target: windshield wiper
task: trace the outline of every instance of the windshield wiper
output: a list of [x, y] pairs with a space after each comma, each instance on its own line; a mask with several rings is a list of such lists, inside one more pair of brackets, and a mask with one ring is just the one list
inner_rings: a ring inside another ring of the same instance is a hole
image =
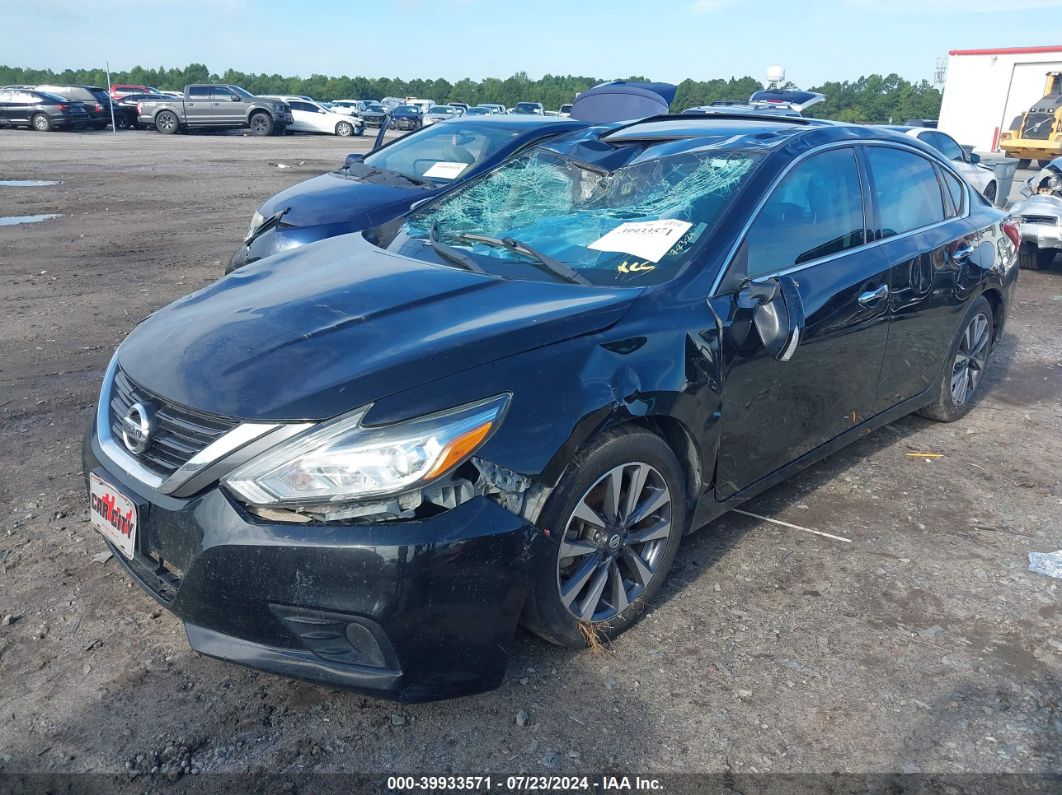
[[[393, 169], [374, 166], [364, 163], [364, 160], [359, 162], [343, 166], [339, 171], [345, 171], [348, 176], [363, 180], [367, 180], [376, 175], [395, 177], [406, 181], [414, 185], [422, 187], [435, 187], [434, 183], [431, 181], [408, 175]], [[351, 165], [361, 165], [368, 169], [364, 174], [351, 174]]]
[[505, 248], [532, 258], [540, 268], [570, 283], [585, 285], [592, 285], [590, 282], [569, 266], [550, 256], [538, 251], [511, 237], [498, 238], [468, 233], [461, 233], [454, 236], [459, 239]]
[[244, 242], [244, 246], [249, 246], [259, 237], [267, 231], [278, 225], [282, 219], [291, 209], [291, 207], [287, 207], [264, 220]]
[[428, 239], [431, 246], [436, 253], [441, 257], [458, 266], [476, 273], [483, 274], [486, 272], [470, 257], [455, 249], [440, 242], [437, 235], [438, 227], [438, 222], [434, 222], [430, 230]]

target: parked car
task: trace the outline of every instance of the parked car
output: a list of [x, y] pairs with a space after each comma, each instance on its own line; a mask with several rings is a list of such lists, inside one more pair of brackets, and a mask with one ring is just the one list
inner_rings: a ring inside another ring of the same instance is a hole
[[144, 93], [140, 94], [127, 94], [114, 101], [115, 117], [115, 122], [120, 129], [136, 129], [140, 127], [139, 120], [139, 107], [141, 103], [152, 101], [164, 101], [170, 99], [167, 95], [159, 93]]
[[446, 104], [458, 111], [463, 116], [468, 110], [470, 106], [466, 103], [462, 102], [450, 102]]
[[473, 116], [479, 116], [492, 115], [495, 113], [489, 108], [478, 106], [468, 107], [464, 115]]
[[567, 103], [561, 105], [558, 111], [559, 115], [566, 118], [571, 116], [572, 108], [573, 107], [572, 103]]
[[84, 104], [42, 91], [26, 89], [6, 89], [0, 89], [0, 127], [16, 127], [25, 126], [41, 132], [65, 128], [85, 128], [90, 122], [90, 116]]
[[278, 96], [262, 95], [260, 99], [276, 99], [286, 103], [290, 107], [293, 120], [287, 130], [292, 132], [332, 134], [343, 137], [362, 135], [365, 125], [361, 119], [327, 109], [319, 103], [296, 96]]
[[403, 219], [271, 257], [151, 314], [122, 342], [107, 370], [83, 455], [91, 520], [129, 575], [184, 621], [189, 644], [203, 654], [274, 672], [413, 702], [481, 692], [501, 683], [518, 620], [550, 642], [576, 647], [617, 635], [637, 621], [664, 583], [683, 536], [828, 454], [913, 411], [943, 422], [961, 419], [982, 395], [990, 353], [1004, 326], [1016, 277], [1016, 229], [931, 148], [887, 130], [775, 118], [668, 117], [580, 131], [531, 149], [419, 207]]
[[424, 126], [423, 115], [419, 106], [413, 105], [400, 105], [392, 113], [392, 125], [399, 130], [417, 130]]
[[482, 103], [476, 107], [478, 107], [490, 109], [492, 113], [503, 115], [507, 115], [507, 110], [504, 105], [492, 103]]
[[375, 127], [379, 127], [383, 124], [388, 112], [382, 104], [373, 102], [366, 104], [365, 108], [359, 112], [359, 116], [366, 126]]
[[917, 139], [937, 150], [953, 163], [953, 167], [979, 191], [991, 201], [995, 201], [997, 190], [997, 184], [993, 168], [981, 164], [979, 155], [968, 153], [949, 135], [933, 128], [904, 126], [890, 126], [888, 128]]
[[431, 107], [423, 117], [423, 124], [427, 126], [438, 122], [445, 121], [456, 118], [460, 115], [455, 109], [448, 105], [437, 106]]
[[248, 128], [253, 136], [281, 135], [294, 122], [289, 104], [279, 100], [258, 98], [237, 85], [193, 84], [185, 87], [183, 96], [179, 99], [162, 99], [143, 102], [139, 107], [139, 123], [153, 125], [160, 133], [172, 134], [182, 130], [236, 128]]
[[89, 125], [95, 129], [103, 129], [111, 124], [111, 98], [103, 88], [93, 86], [71, 85], [49, 85], [36, 86], [36, 90], [62, 97], [69, 100], [83, 103], [89, 115]]
[[379, 102], [386, 110], [390, 111], [398, 107], [398, 106], [407, 103], [404, 99], [396, 97], [385, 97]]
[[161, 94], [159, 89], [151, 86], [136, 84], [111, 84], [109, 94], [115, 102], [126, 96], [134, 94]]
[[1011, 216], [1020, 220], [1021, 246], [1019, 252], [1019, 263], [1022, 268], [1033, 270], [1047, 269], [1062, 251], [1062, 157], [1050, 161], [1036, 174], [1026, 180], [1019, 190], [1023, 198], [1010, 209]]
[[583, 126], [587, 123], [557, 120], [484, 117], [463, 119], [428, 127], [392, 141], [367, 155], [350, 155], [341, 169], [299, 183], [265, 201], [254, 214], [246, 237], [227, 264], [226, 273], [270, 255], [332, 236], [359, 231], [406, 213], [411, 206], [500, 163], [507, 156], [547, 139]]
[[367, 103], [360, 100], [354, 100], [343, 99], [337, 100], [330, 103], [332, 110], [349, 115], [359, 115], [361, 111], [365, 109]]
[[517, 102], [512, 110], [512, 114], [531, 114], [544, 115], [544, 107], [542, 103], [536, 102]]

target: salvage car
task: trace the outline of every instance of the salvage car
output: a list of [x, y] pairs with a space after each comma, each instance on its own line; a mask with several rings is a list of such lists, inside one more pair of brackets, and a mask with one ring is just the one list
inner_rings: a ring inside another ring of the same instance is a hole
[[423, 124], [425, 126], [457, 118], [461, 115], [456, 109], [448, 105], [443, 105], [439, 106], [434, 106], [430, 107], [423, 117]]
[[1062, 156], [1048, 162], [1043, 169], [1025, 181], [1018, 191], [1024, 197], [1011, 208], [1011, 215], [1020, 220], [1021, 246], [1019, 252], [1019, 267], [1030, 270], [1042, 270], [1048, 268], [1062, 251]]
[[287, 130], [291, 132], [330, 134], [345, 137], [362, 135], [365, 125], [361, 119], [344, 113], [335, 112], [315, 101], [299, 96], [273, 95], [261, 95], [260, 99], [274, 99], [287, 103], [291, 110], [292, 121]]
[[504, 158], [525, 147], [587, 125], [583, 122], [552, 122], [537, 118], [486, 117], [465, 119], [429, 127], [381, 146], [382, 136], [377, 140], [377, 149], [367, 155], [350, 155], [342, 168], [292, 186], [264, 202], [253, 215], [247, 235], [226, 266], [226, 273], [258, 259], [324, 238], [359, 231], [391, 219], [409, 210], [412, 205], [500, 163]]
[[364, 109], [359, 111], [359, 116], [367, 126], [376, 127], [381, 127], [385, 122], [388, 116], [388, 111], [382, 104], [375, 102], [370, 102], [366, 104]]
[[90, 117], [84, 103], [41, 91], [28, 89], [0, 89], [0, 127], [29, 127], [39, 132], [46, 132], [58, 129], [80, 129], [89, 125]]
[[873, 128], [754, 116], [663, 117], [581, 130], [534, 147], [389, 223], [263, 260], [151, 314], [121, 343], [105, 374], [95, 420], [83, 447], [91, 520], [131, 577], [183, 621], [190, 646], [204, 654], [268, 671], [409, 701], [459, 696], [499, 685], [519, 622], [553, 643], [574, 647], [617, 635], [636, 621], [662, 586], [683, 536], [829, 453], [912, 411], [943, 422], [963, 418], [980, 396], [992, 347], [1004, 327], [1017, 274], [1015, 226], [963, 181], [949, 161], [912, 138]]
[[413, 131], [421, 129], [424, 125], [422, 109], [416, 105], [399, 105], [392, 113], [392, 125], [395, 129], [409, 131]]

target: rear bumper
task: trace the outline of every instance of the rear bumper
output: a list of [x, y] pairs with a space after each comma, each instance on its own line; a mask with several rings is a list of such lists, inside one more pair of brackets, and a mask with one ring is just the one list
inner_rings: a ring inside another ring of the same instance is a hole
[[1031, 223], [1022, 222], [1019, 226], [1022, 241], [1035, 244], [1040, 248], [1057, 249], [1062, 248], [1062, 226]]
[[143, 588], [184, 622], [190, 646], [204, 654], [266, 671], [405, 701], [424, 701], [476, 693], [496, 687], [501, 680], [532, 575], [549, 542], [526, 521], [482, 497], [425, 520], [361, 526], [269, 523], [251, 516], [217, 487], [183, 501], [155, 493], [106, 463], [92, 433], [87, 436], [83, 454], [85, 472], [95, 471], [135, 501], [141, 514], [134, 558], [128, 561], [112, 548], [116, 558]]

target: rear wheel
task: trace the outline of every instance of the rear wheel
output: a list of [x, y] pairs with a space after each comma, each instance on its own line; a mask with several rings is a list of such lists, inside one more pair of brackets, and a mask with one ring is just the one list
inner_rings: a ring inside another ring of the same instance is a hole
[[1032, 160], [1023, 158], [1018, 160], [1018, 169], [1027, 169], [1030, 167]]
[[33, 129], [39, 132], [46, 132], [52, 130], [52, 123], [46, 114], [42, 113], [32, 115], [31, 122]]
[[342, 121], [336, 124], [335, 133], [336, 135], [342, 137], [348, 137], [354, 134], [354, 130], [353, 125], [346, 121]]
[[155, 126], [158, 132], [165, 134], [174, 134], [179, 128], [179, 122], [177, 116], [172, 111], [159, 111], [155, 118]]
[[987, 365], [994, 338], [994, 325], [992, 308], [985, 297], [979, 297], [968, 310], [959, 332], [950, 349], [934, 402], [918, 412], [923, 416], [942, 422], [950, 422], [960, 419], [968, 412], [978, 394]]
[[1057, 253], [1057, 249], [1040, 248], [1036, 244], [1028, 242], [1023, 242], [1019, 248], [1018, 257], [1019, 267], [1028, 270], [1042, 270], [1048, 268], [1052, 263]]
[[251, 116], [249, 124], [251, 135], [258, 136], [268, 136], [272, 134], [274, 128], [274, 124], [272, 118], [268, 114], [259, 112]]
[[578, 648], [596, 639], [615, 637], [637, 620], [665, 580], [680, 543], [686, 520], [685, 478], [676, 456], [662, 439], [648, 431], [639, 429], [610, 431], [572, 461], [545, 506], [537, 524], [550, 534], [554, 545], [536, 572], [523, 619], [526, 626], [549, 642]]

